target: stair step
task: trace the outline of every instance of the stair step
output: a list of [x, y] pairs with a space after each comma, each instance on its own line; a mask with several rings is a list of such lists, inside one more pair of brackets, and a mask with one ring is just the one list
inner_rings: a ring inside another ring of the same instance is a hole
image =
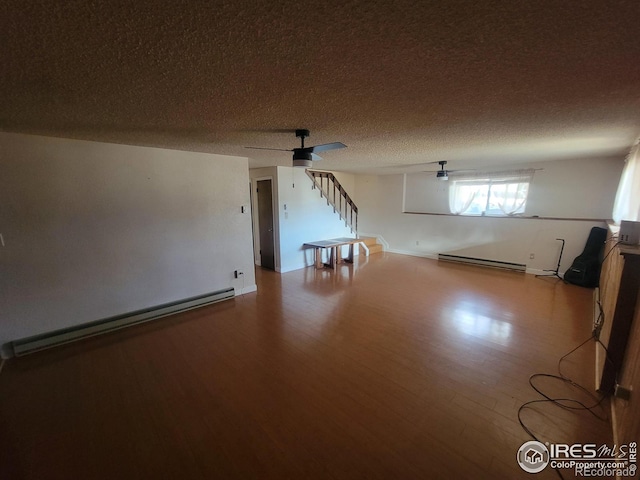
[[[380, 245], [375, 237], [360, 237], [360, 240], [362, 240], [369, 250], [369, 256], [375, 253], [379, 253], [383, 251], [382, 245]], [[358, 246], [360, 249], [360, 254], [364, 256], [364, 250], [362, 247]]]
[[377, 239], [374, 237], [361, 237], [360, 240], [361, 240], [369, 247], [376, 245], [377, 245]]
[[369, 255], [383, 252], [383, 246], [379, 244], [373, 244], [375, 245], [368, 246], [369, 250]]

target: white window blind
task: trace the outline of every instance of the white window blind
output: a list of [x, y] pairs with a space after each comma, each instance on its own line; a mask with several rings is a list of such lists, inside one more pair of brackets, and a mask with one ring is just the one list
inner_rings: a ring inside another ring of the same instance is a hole
[[449, 205], [451, 213], [462, 215], [477, 215], [508, 216], [521, 214], [525, 212], [526, 202], [529, 190], [529, 185], [533, 177], [534, 169], [497, 172], [480, 172], [472, 174], [451, 174], [449, 178]]

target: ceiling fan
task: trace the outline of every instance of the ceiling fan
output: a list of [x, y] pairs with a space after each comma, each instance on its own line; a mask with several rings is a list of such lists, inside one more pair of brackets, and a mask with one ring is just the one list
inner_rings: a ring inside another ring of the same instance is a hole
[[385, 167], [386, 168], [397, 168], [418, 167], [418, 166], [438, 164], [440, 165], [440, 170], [423, 170], [420, 172], [427, 173], [436, 173], [436, 178], [441, 181], [445, 181], [449, 179], [449, 174], [453, 173], [472, 172], [477, 170], [450, 170], [445, 168], [448, 162], [443, 160], [440, 161], [436, 161], [428, 162], [417, 164], [410, 164], [396, 165]]
[[313, 161], [321, 160], [322, 158], [316, 152], [345, 148], [347, 146], [340, 142], [330, 143], [307, 147], [304, 146], [304, 139], [310, 136], [309, 130], [305, 129], [295, 129], [295, 136], [301, 139], [301, 147], [292, 149], [282, 149], [262, 147], [253, 147], [249, 146], [245, 148], [255, 149], [281, 151], [288, 151], [293, 152], [293, 167], [311, 167]]
[[441, 168], [440, 170], [436, 172], [436, 178], [439, 180], [444, 181], [448, 180], [449, 172], [448, 170], [445, 170], [445, 166], [447, 163], [447, 161], [438, 161], [438, 165], [439, 164]]
[[[458, 174], [462, 173], [477, 172], [477, 170], [475, 169], [453, 170], [445, 169], [445, 167], [448, 162], [446, 161], [439, 161], [435, 162], [429, 162], [432, 164], [436, 163], [440, 165], [440, 170], [435, 171], [437, 180], [443, 181], [447, 181], [449, 178], [449, 174], [454, 173], [458, 173]], [[434, 171], [426, 171], [433, 174]]]

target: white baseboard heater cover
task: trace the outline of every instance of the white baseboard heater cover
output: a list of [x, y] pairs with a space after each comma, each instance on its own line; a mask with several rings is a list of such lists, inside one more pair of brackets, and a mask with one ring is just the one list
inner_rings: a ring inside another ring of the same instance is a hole
[[182, 312], [225, 300], [234, 298], [235, 292], [233, 288], [229, 288], [186, 299], [99, 320], [75, 326], [17, 340], [9, 343], [14, 356], [20, 356], [61, 345], [85, 338], [95, 336], [153, 320], [177, 313]]
[[438, 254], [438, 260], [453, 262], [457, 263], [503, 269], [520, 272], [526, 272], [526, 265], [522, 264], [484, 259], [446, 254]]

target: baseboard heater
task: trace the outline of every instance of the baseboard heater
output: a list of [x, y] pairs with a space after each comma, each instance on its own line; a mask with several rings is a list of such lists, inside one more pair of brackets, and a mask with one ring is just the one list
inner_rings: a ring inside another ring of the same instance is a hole
[[186, 311], [233, 298], [235, 294], [233, 287], [222, 290], [148, 308], [79, 325], [13, 341], [10, 346], [14, 356], [20, 356], [86, 338], [106, 333], [153, 320], [177, 313]]
[[446, 261], [470, 265], [482, 266], [486, 267], [503, 269], [520, 272], [526, 272], [526, 264], [521, 264], [476, 258], [445, 254], [438, 254], [438, 260]]

